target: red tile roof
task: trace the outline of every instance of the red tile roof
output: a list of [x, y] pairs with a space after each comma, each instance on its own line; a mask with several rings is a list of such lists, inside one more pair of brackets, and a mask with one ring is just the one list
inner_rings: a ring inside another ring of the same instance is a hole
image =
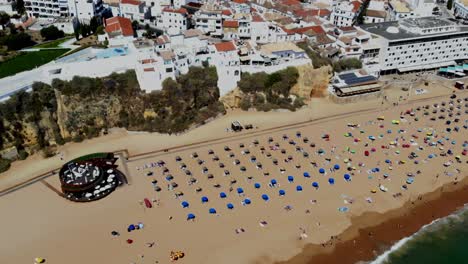
[[303, 34], [308, 31], [311, 30], [315, 32], [317, 34], [324, 34], [326, 33], [321, 26], [308, 26], [310, 27], [297, 28], [293, 29], [293, 31], [299, 34]]
[[283, 0], [280, 2], [284, 5], [290, 6], [301, 5], [301, 2], [297, 0]]
[[117, 16], [118, 17], [114, 17], [107, 19], [106, 18], [105, 25], [106, 23], [105, 31], [108, 33], [119, 33], [124, 36], [133, 36], [134, 32], [132, 26], [131, 20], [126, 18]]
[[233, 15], [232, 14], [232, 12], [228, 9], [224, 9], [226, 10], [222, 10], [222, 15], [229, 16]]
[[357, 12], [360, 8], [361, 7], [361, 3], [358, 1], [354, 1], [350, 3], [353, 5], [353, 9], [352, 10], [353, 12]]
[[223, 23], [223, 27], [228, 28], [238, 28], [239, 26], [239, 25], [238, 21], [234, 20], [225, 20]]
[[331, 13], [331, 11], [327, 9], [297, 9], [299, 10], [294, 10], [293, 13], [298, 17], [306, 18], [307, 17], [314, 16], [318, 16], [322, 17], [329, 16]]
[[232, 0], [232, 2], [239, 4], [246, 4], [247, 2], [247, 0]]
[[187, 9], [183, 8], [175, 9], [167, 7], [163, 9], [163, 12], [180, 13], [178, 14], [188, 14], [188, 13]]
[[153, 72], [156, 70], [152, 67], [150, 68], [144, 68], [144, 72]]
[[121, 4], [137, 5], [140, 5], [141, 3], [140, 1], [136, 0], [121, 0]]
[[342, 26], [344, 27], [339, 27], [340, 30], [344, 32], [356, 31], [357, 29], [355, 27], [351, 26]]
[[256, 13], [253, 13], [252, 16], [252, 22], [264, 22], [264, 20], [261, 16]]
[[222, 52], [235, 51], [237, 49], [233, 42], [229, 41], [231, 42], [225, 42], [215, 43], [214, 45], [216, 49], [218, 52]]

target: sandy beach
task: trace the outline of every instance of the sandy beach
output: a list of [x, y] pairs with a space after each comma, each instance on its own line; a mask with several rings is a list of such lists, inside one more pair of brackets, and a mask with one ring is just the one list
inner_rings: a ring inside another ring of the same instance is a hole
[[[236, 119], [259, 126], [258, 130], [206, 143], [128, 159], [130, 185], [124, 185], [102, 200], [83, 204], [70, 202], [57, 195], [51, 188], [60, 189], [58, 178], [53, 176], [0, 197], [0, 204], [3, 214], [0, 223], [7, 227], [0, 240], [0, 256], [5, 263], [31, 263], [35, 257], [44, 257], [48, 263], [169, 263], [169, 253], [178, 249], [187, 255], [177, 263], [271, 263], [288, 260], [297, 255], [304, 260], [301, 251], [310, 251], [310, 244], [320, 245], [341, 234], [367, 214], [373, 214], [380, 220], [393, 218], [395, 209], [405, 207], [422, 195], [433, 192], [446, 184], [464, 186], [467, 167], [467, 157], [461, 154], [466, 147], [466, 101], [450, 103], [449, 94], [441, 98], [423, 100], [424, 96], [395, 107], [389, 104], [382, 106], [379, 100], [333, 107], [322, 101], [310, 108], [294, 113], [232, 113], [181, 136], [115, 133], [106, 137], [66, 146], [63, 150], [66, 160], [95, 151], [112, 151], [127, 147], [132, 156], [149, 151], [221, 137], [231, 121]], [[13, 186], [21, 177], [27, 178], [60, 166], [63, 162], [57, 157], [41, 163], [37, 157], [15, 165], [11, 171], [2, 176], [3, 187]], [[338, 116], [290, 127], [266, 130], [270, 127], [314, 119], [334, 114]], [[127, 226], [141, 222], [145, 227], [128, 233]], [[145, 197], [154, 201], [152, 209], [145, 208], [141, 202]], [[153, 186], [155, 179], [162, 190], [156, 193]], [[196, 219], [187, 221], [188, 214], [193, 214]], [[458, 93], [457, 99], [466, 97], [466, 93]], [[154, 165], [160, 160], [166, 163], [160, 167]], [[178, 183], [176, 188], [166, 187], [173, 182]], [[118, 232], [121, 236], [111, 236], [112, 231]], [[188, 208], [183, 208], [182, 202], [188, 202]], [[16, 173], [16, 180], [7, 180]], [[36, 162], [38, 166], [24, 166]], [[128, 244], [126, 239], [132, 239], [134, 243]], [[234, 209], [228, 209], [227, 204], [232, 204]]]

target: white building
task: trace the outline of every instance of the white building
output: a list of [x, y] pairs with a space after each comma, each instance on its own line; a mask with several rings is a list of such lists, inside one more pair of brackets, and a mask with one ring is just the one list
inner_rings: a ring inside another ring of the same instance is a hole
[[251, 39], [257, 43], [262, 44], [268, 43], [269, 35], [269, 22], [265, 21], [260, 15], [254, 13], [252, 16], [251, 29]]
[[346, 2], [348, 1], [340, 1], [335, 3], [334, 1], [332, 11], [330, 17], [330, 22], [337, 26], [349, 26], [353, 25], [361, 10], [361, 3], [358, 1]]
[[76, 17], [81, 21], [85, 21], [89, 22], [93, 16], [99, 16], [104, 12], [105, 8], [103, 4], [102, 0], [98, 0], [74, 1], [70, 0], [68, 8], [69, 12], [69, 16]]
[[365, 57], [364, 63], [368, 62], [378, 71], [382, 74], [393, 73], [397, 72], [401, 73], [428, 69], [432, 69], [455, 64], [460, 61], [468, 59], [468, 27], [458, 25], [448, 20], [431, 17], [425, 17], [423, 18], [408, 18], [397, 21], [374, 24], [362, 25], [361, 28], [373, 35], [368, 44], [363, 45], [363, 57]]
[[465, 20], [468, 20], [468, 0], [455, 0], [454, 5], [454, 15]]
[[387, 16], [387, 13], [385, 9], [385, 2], [381, 1], [370, 1], [364, 17], [364, 23], [380, 23], [385, 21]]
[[29, 16], [49, 18], [70, 17], [78, 17], [79, 20], [83, 20], [88, 21], [94, 16], [100, 16], [105, 9], [102, 0], [26, 0], [24, 2], [26, 11]]
[[187, 30], [189, 26], [188, 13], [186, 9], [184, 8], [172, 9], [174, 8], [164, 8], [158, 21], [157, 26], [159, 28], [165, 31], [172, 29], [171, 31], [176, 32], [180, 32], [184, 30]]
[[142, 2], [138, 0], [121, 0], [120, 3], [120, 12], [121, 16], [128, 18], [133, 21], [136, 21], [143, 22], [145, 17], [145, 2]]
[[4, 12], [10, 15], [12, 15], [16, 13], [16, 11], [13, 11], [12, 5], [12, 1], [10, 0], [0, 0], [0, 12]]
[[433, 11], [436, 6], [435, 0], [410, 0], [406, 1], [402, 0], [391, 0], [388, 4], [389, 20], [394, 21], [399, 20], [404, 18], [408, 18], [423, 17], [432, 16]]
[[202, 10], [197, 11], [194, 15], [195, 28], [200, 30], [206, 34], [209, 34], [215, 36], [220, 36], [223, 34], [222, 21], [222, 11], [218, 10], [206, 10], [200, 9]]

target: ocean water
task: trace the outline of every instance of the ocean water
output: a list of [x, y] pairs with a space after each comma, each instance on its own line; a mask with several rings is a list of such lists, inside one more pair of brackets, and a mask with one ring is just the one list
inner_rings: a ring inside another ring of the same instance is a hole
[[461, 264], [468, 263], [468, 206], [465, 207], [449, 216], [436, 220], [420, 229], [419, 231], [410, 237], [404, 238], [394, 245], [386, 252], [373, 261], [372, 264]]

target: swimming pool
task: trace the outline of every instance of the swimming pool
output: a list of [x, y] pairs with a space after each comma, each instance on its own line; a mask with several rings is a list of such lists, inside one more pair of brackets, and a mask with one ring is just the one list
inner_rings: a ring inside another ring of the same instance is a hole
[[96, 55], [97, 58], [109, 58], [118, 56], [122, 56], [127, 55], [127, 48], [125, 47], [123, 48], [108, 48], [102, 51], [97, 54]]

